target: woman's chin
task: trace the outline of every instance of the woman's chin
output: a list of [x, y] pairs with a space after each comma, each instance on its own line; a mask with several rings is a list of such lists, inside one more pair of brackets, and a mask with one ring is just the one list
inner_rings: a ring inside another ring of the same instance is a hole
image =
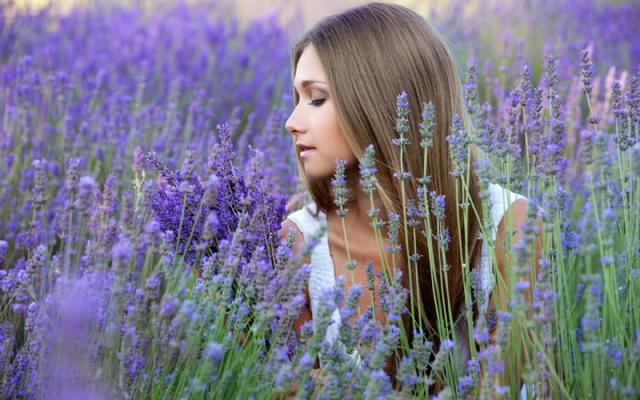
[[311, 168], [305, 168], [305, 175], [307, 179], [309, 182], [313, 182], [325, 180], [330, 178], [333, 177], [334, 173], [333, 171], [319, 171], [315, 169]]

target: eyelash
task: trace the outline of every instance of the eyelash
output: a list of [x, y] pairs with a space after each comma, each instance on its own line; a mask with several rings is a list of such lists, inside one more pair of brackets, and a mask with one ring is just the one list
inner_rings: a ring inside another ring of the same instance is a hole
[[320, 106], [324, 103], [325, 99], [314, 99], [316, 100], [312, 100], [306, 104], [308, 104], [314, 106]]

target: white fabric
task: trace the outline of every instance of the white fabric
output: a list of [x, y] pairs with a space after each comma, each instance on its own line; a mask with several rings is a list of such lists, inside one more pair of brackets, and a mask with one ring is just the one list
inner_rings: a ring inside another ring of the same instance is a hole
[[[323, 292], [334, 287], [336, 282], [334, 265], [330, 255], [328, 243], [328, 235], [326, 230], [311, 253], [311, 271], [309, 281], [309, 293], [312, 315], [316, 315]], [[492, 248], [496, 237], [496, 230], [505, 211], [514, 201], [525, 197], [510, 191], [499, 185], [489, 183], [489, 193], [491, 220], [493, 224], [490, 234]], [[313, 216], [316, 210], [316, 204], [312, 202], [287, 216], [298, 227], [306, 241], [314, 235], [321, 227], [326, 225], [326, 215], [322, 212], [318, 213], [317, 218]], [[491, 258], [483, 241], [480, 275], [481, 279], [481, 287], [485, 294], [483, 303], [479, 305], [479, 317], [484, 315], [487, 309], [487, 300], [495, 284]], [[337, 339], [341, 322], [339, 311], [337, 308], [332, 315], [332, 322], [327, 329], [325, 340], [331, 343]], [[355, 350], [350, 356], [357, 365], [360, 361], [360, 356]]]
[[[323, 292], [334, 287], [336, 282], [335, 278], [333, 261], [330, 254], [328, 243], [328, 233], [325, 231], [318, 243], [313, 249], [311, 253], [311, 269], [308, 286], [312, 315], [317, 315]], [[319, 230], [324, 225], [326, 225], [326, 215], [321, 211], [316, 218], [312, 215], [316, 213], [317, 208], [316, 204], [312, 202], [301, 209], [289, 215], [287, 218], [294, 222], [303, 235], [305, 242]], [[332, 321], [329, 325], [326, 332], [325, 340], [332, 344], [338, 336], [341, 320], [338, 308], [332, 313]], [[359, 364], [360, 360], [359, 355], [355, 352], [351, 354], [352, 360]], [[313, 320], [314, 331], [316, 329], [315, 320]]]

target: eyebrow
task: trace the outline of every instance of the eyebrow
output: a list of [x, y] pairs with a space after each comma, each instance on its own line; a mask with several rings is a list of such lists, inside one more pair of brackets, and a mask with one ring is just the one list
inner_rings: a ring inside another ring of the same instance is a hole
[[[314, 83], [328, 84], [326, 83], [328, 82], [312, 79], [310, 80], [303, 80], [301, 83], [301, 87], [304, 88]], [[297, 91], [294, 84], [293, 89]]]

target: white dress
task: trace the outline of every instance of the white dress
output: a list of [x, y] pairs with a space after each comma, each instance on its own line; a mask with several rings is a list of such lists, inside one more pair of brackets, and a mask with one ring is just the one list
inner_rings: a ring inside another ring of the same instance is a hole
[[[311, 271], [308, 286], [312, 315], [317, 315], [321, 297], [325, 291], [335, 286], [336, 282], [334, 265], [329, 251], [327, 231], [326, 230], [311, 253]], [[499, 185], [489, 183], [490, 212], [493, 225], [491, 231], [491, 243], [495, 242], [497, 228], [504, 213], [512, 203], [521, 198], [526, 198]], [[326, 215], [321, 211], [316, 218], [312, 215], [316, 213], [316, 204], [312, 202], [287, 216], [297, 227], [301, 231], [306, 243], [320, 229], [326, 226]], [[491, 259], [487, 251], [487, 247], [483, 242], [482, 249], [480, 274], [481, 278], [481, 289], [486, 295], [481, 296], [484, 300], [479, 306], [478, 318], [483, 318], [487, 309], [488, 298], [495, 284]], [[332, 322], [327, 328], [325, 340], [332, 344], [338, 336], [341, 320], [338, 308], [332, 314]], [[355, 351], [350, 354], [351, 358], [357, 365], [361, 362], [359, 352]], [[462, 337], [465, 333], [457, 327], [463, 328], [462, 324], [456, 324], [456, 337]], [[461, 359], [465, 360], [469, 358], [468, 352], [461, 354]], [[315, 321], [313, 321], [314, 331], [316, 328]]]

